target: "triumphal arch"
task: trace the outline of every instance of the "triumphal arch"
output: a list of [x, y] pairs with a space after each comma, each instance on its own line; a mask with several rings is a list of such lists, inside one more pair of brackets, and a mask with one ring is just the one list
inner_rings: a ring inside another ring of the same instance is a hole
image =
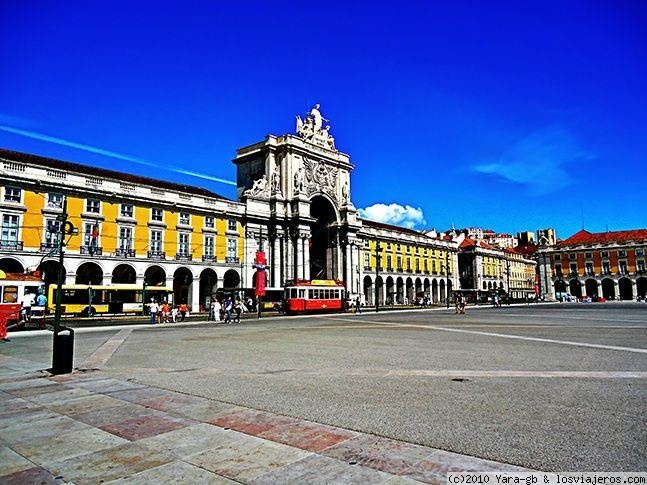
[[[354, 168], [348, 155], [336, 149], [328, 121], [321, 114], [320, 105], [316, 104], [305, 116], [296, 118], [296, 133], [279, 136], [268, 135], [263, 141], [238, 149], [234, 162], [237, 167], [237, 196], [246, 206], [244, 225], [245, 229], [245, 261], [253, 261], [255, 250], [262, 249], [266, 252], [269, 287], [281, 287], [287, 279], [335, 279], [347, 281], [347, 291], [354, 293], [359, 292], [353, 276], [359, 272], [360, 239], [357, 232], [363, 227], [358, 213], [351, 201], [351, 172]], [[245, 270], [244, 281], [251, 281], [252, 267]]]

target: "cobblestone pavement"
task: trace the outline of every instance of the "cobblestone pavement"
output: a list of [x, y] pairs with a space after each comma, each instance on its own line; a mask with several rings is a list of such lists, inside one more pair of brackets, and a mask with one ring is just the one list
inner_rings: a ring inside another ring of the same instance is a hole
[[106, 483], [248, 483], [255, 484], [302, 483], [444, 483], [447, 471], [528, 471], [523, 468], [279, 415], [106, 376], [99, 371], [53, 376], [29, 360], [0, 355], [0, 483], [32, 484], [67, 483], [83, 484]]

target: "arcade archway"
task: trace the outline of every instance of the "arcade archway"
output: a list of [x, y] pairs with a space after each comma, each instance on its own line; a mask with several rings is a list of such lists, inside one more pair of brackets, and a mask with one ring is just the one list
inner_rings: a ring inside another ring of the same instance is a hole
[[311, 216], [316, 219], [311, 228], [311, 235], [309, 252], [310, 262], [310, 274], [312, 279], [335, 279], [340, 272], [341, 263], [337, 249], [339, 236], [337, 225], [337, 216], [334, 208], [330, 201], [322, 196], [314, 196], [311, 200], [310, 212]]
[[232, 269], [225, 271], [223, 279], [223, 289], [231, 289], [239, 287], [241, 281], [240, 276], [238, 272]]
[[97, 264], [93, 262], [87, 262], [80, 265], [76, 272], [75, 284], [101, 285], [103, 281], [103, 271], [101, 267]]
[[144, 274], [145, 282], [146, 286], [166, 286], [166, 273], [161, 267], [157, 266], [152, 266], [147, 268]]
[[621, 278], [618, 282], [619, 295], [621, 300], [632, 300], [633, 298], [632, 281], [628, 278]]
[[185, 303], [190, 304], [192, 300], [193, 280], [193, 275], [189, 269], [184, 267], [180, 267], [175, 271], [173, 281], [173, 289], [174, 297], [173, 301], [177, 304]]
[[606, 278], [602, 280], [602, 296], [607, 300], [615, 300], [616, 295], [615, 292], [615, 287], [614, 282], [611, 278]]
[[213, 269], [207, 268], [201, 272], [200, 276], [199, 291], [199, 305], [205, 308], [208, 303], [210, 303], [213, 294], [215, 298], [215, 293], [217, 285], [217, 275]]
[[25, 268], [20, 262], [12, 258], [0, 258], [0, 269], [6, 273], [23, 273]]
[[112, 274], [112, 278], [111, 280], [113, 284], [136, 284], [136, 271], [131, 265], [127, 264], [119, 264], [113, 269]]

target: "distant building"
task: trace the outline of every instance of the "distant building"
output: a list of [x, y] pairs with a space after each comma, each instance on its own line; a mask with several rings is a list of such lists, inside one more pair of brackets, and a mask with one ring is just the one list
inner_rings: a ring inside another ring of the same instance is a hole
[[645, 252], [647, 248], [647, 228], [634, 230], [591, 233], [585, 230], [581, 230], [567, 239], [544, 245], [540, 244], [537, 256], [540, 266], [540, 282], [543, 292], [552, 299], [559, 298], [566, 294], [579, 298], [585, 296], [609, 299], [631, 300], [640, 297], [647, 295], [647, 274], [645, 270]]

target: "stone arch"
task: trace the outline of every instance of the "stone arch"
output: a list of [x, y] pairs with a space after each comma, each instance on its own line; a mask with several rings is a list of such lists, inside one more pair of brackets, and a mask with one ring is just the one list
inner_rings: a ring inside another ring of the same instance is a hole
[[575, 278], [570, 280], [569, 285], [569, 293], [573, 296], [579, 298], [583, 297], [582, 296], [582, 288], [579, 281], [579, 280], [575, 279]]
[[309, 254], [311, 279], [335, 279], [340, 272], [342, 261], [340, 260], [337, 248], [340, 235], [337, 223], [339, 219], [335, 206], [328, 197], [319, 194], [312, 197], [310, 201], [310, 216], [316, 220], [311, 226], [311, 232]]
[[185, 303], [190, 304], [192, 300], [193, 282], [193, 273], [186, 267], [180, 267], [174, 272], [173, 281], [173, 290], [174, 296], [173, 301], [177, 304]]
[[396, 299], [396, 303], [401, 304], [403, 304], [404, 300], [404, 281], [402, 277], [398, 277], [396, 281], [396, 293], [397, 291]]
[[408, 277], [405, 282], [406, 286], [406, 293], [407, 303], [410, 304], [414, 301], [414, 290], [413, 281], [411, 277]]
[[[53, 259], [49, 259], [41, 262], [38, 267], [39, 272], [40, 270], [41, 277], [47, 286], [57, 283], [59, 267], [59, 262]], [[65, 267], [63, 267], [63, 282], [65, 282], [67, 273]]]
[[97, 263], [90, 261], [82, 263], [77, 269], [76, 271], [75, 284], [101, 285], [103, 282], [103, 270]]
[[637, 296], [644, 298], [647, 296], [647, 278], [645, 277], [638, 277], [636, 281], [636, 290]]
[[236, 288], [240, 286], [241, 279], [239, 274], [235, 269], [230, 269], [225, 272], [223, 279], [223, 289], [231, 289]]
[[585, 281], [585, 288], [586, 296], [595, 297], [599, 296], [598, 295], [598, 285], [596, 280], [590, 278]]
[[439, 286], [440, 285], [439, 291], [440, 293], [440, 298], [439, 303], [444, 303], [446, 299], [445, 282], [443, 278], [442, 280], [441, 278]]
[[556, 294], [557, 293], [566, 293], [566, 283], [565, 281], [560, 279], [560, 280], [555, 281], [554, 285]]
[[383, 305], [385, 300], [384, 297], [384, 282], [382, 278], [382, 276], [377, 276], [376, 280], [375, 281], [376, 302], [379, 302], [380, 305]]
[[621, 300], [633, 300], [633, 292], [632, 283], [629, 278], [623, 277], [618, 282], [618, 292]]
[[145, 270], [144, 277], [146, 286], [166, 286], [166, 281], [167, 277], [166, 273], [162, 267], [156, 265], [152, 265]]
[[425, 294], [428, 298], [431, 298], [431, 294], [430, 289], [431, 286], [430, 281], [428, 278], [425, 278], [423, 284], [423, 290]]
[[447, 282], [447, 298], [451, 298], [453, 289], [453, 282], [450, 278]]
[[438, 281], [434, 278], [432, 281], [431, 285], [432, 291], [432, 300], [435, 304], [439, 302], [438, 285]]
[[112, 272], [111, 282], [114, 284], [135, 284], [137, 281], [135, 268], [129, 264], [124, 263], [116, 265]]
[[0, 259], [0, 269], [6, 273], [24, 273], [25, 269], [24, 265], [18, 260], [14, 258], [9, 257], [5, 257]]
[[487, 290], [488, 289], [487, 284], [486, 282], [483, 282], [483, 290]]
[[611, 300], [615, 300], [616, 295], [614, 281], [610, 278], [604, 278], [602, 281], [602, 295], [604, 299]]
[[207, 304], [207, 300], [211, 301], [212, 295], [214, 299], [217, 286], [218, 278], [216, 272], [210, 268], [206, 268], [200, 273], [199, 292], [199, 299], [200, 311], [205, 311]]
[[422, 281], [420, 278], [416, 278], [415, 281], [414, 286], [415, 284], [415, 295], [413, 295], [417, 298], [422, 292]]
[[390, 302], [391, 305], [395, 301], [394, 282], [393, 277], [389, 275], [386, 279], [386, 299], [385, 303]]
[[363, 290], [364, 298], [366, 305], [371, 306], [373, 305], [373, 284], [371, 276], [365, 276], [363, 282]]

